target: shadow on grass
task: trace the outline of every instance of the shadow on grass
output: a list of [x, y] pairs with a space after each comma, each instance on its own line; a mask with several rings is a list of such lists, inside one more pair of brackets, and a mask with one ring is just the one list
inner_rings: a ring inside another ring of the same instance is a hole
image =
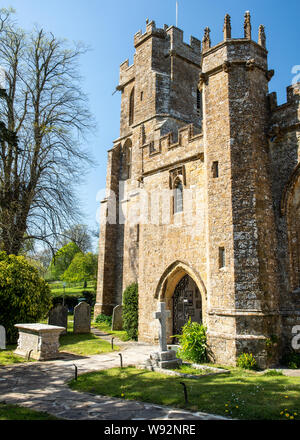
[[[127, 367], [122, 369], [118, 368], [80, 375], [77, 382], [71, 380], [70, 387], [79, 391], [85, 391], [91, 393], [147, 402], [216, 414], [232, 418], [254, 420], [279, 419], [283, 418], [280, 413], [284, 410], [290, 411], [291, 414], [298, 414], [294, 418], [300, 418], [300, 403], [299, 399], [300, 387], [300, 378], [264, 376], [253, 373], [236, 372], [215, 376], [200, 377], [196, 379], [168, 376], [159, 373]], [[182, 385], [182, 381], [186, 384], [189, 404], [185, 404]]]

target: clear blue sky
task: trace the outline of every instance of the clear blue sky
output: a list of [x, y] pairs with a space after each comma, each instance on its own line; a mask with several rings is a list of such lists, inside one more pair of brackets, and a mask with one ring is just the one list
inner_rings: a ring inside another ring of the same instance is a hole
[[[92, 227], [96, 226], [96, 212], [100, 202], [96, 200], [97, 192], [105, 187], [107, 150], [112, 147], [112, 141], [119, 137], [120, 93], [112, 95], [118, 82], [119, 66], [127, 57], [132, 64], [134, 50], [133, 45], [133, 36], [140, 28], [144, 33], [146, 18], [155, 20], [158, 27], [175, 24], [176, 16], [176, 0], [51, 0], [3, 0], [0, 7], [11, 6], [16, 9], [18, 22], [21, 27], [30, 30], [36, 22], [46, 30], [51, 31], [58, 37], [66, 38], [72, 41], [83, 41], [93, 49], [82, 58], [81, 71], [84, 77], [83, 88], [89, 96], [91, 110], [95, 117], [98, 127], [96, 136], [92, 139], [89, 147], [93, 154], [97, 164], [86, 177], [86, 183], [78, 189], [85, 214], [85, 223]], [[184, 32], [184, 41], [189, 42], [190, 34], [202, 40], [204, 27], [210, 26], [213, 45], [221, 41], [224, 15], [230, 13], [234, 38], [243, 36], [243, 17], [246, 10], [251, 11], [253, 39], [257, 39], [258, 27], [260, 23], [266, 25], [267, 47], [269, 51], [269, 68], [275, 70], [275, 76], [270, 83], [270, 92], [277, 91], [280, 104], [285, 101], [285, 88], [292, 83], [293, 75], [290, 71], [294, 65], [300, 65], [299, 43], [300, 37], [300, 0], [279, 1], [275, 0], [255, 0], [251, 1], [237, 0], [226, 1], [222, 0], [179, 0], [179, 18], [178, 25]]]

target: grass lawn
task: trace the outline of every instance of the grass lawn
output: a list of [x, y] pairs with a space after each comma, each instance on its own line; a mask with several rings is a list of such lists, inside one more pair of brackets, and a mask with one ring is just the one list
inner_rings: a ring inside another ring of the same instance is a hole
[[[10, 365], [12, 364], [28, 362], [26, 359], [20, 356], [16, 355], [13, 351], [15, 350], [17, 346], [15, 345], [8, 345], [5, 350], [0, 350], [0, 366]], [[29, 362], [34, 362], [34, 360], [30, 359]]]
[[107, 324], [103, 323], [98, 323], [92, 322], [92, 327], [96, 328], [103, 332], [111, 335], [116, 337], [125, 342], [130, 340], [130, 339], [127, 334], [126, 331], [115, 331], [111, 330], [111, 326]]
[[[79, 375], [77, 382], [73, 380], [69, 384], [72, 389], [97, 394], [155, 403], [175, 407], [185, 408], [194, 411], [201, 411], [239, 419], [254, 420], [281, 419], [288, 420], [292, 419], [300, 420], [300, 378], [283, 376], [279, 374], [272, 375], [243, 370], [236, 368], [231, 368], [231, 373], [189, 379], [180, 377], [164, 375], [160, 373], [137, 369], [133, 367], [122, 368], [115, 368], [102, 371]], [[189, 404], [185, 406], [183, 393], [182, 380], [187, 385]]]
[[69, 333], [66, 335], [62, 335], [60, 338], [60, 346], [59, 351], [63, 351], [84, 356], [100, 354], [120, 350], [120, 347], [114, 345], [114, 350], [111, 349], [111, 343], [101, 339], [93, 334], [77, 334]]
[[59, 420], [54, 416], [50, 415], [44, 412], [40, 412], [25, 408], [14, 405], [5, 404], [0, 402], [0, 420]]
[[68, 324], [67, 335], [60, 335], [60, 346], [59, 351], [62, 351], [80, 355], [93, 355], [105, 353], [120, 350], [120, 347], [114, 345], [114, 350], [111, 349], [111, 343], [104, 340], [96, 336], [92, 333], [88, 334], [73, 334], [73, 316], [69, 314], [68, 319]]
[[51, 293], [56, 296], [58, 295], [62, 295], [65, 293], [67, 295], [72, 295], [72, 294], [76, 295], [84, 291], [94, 292], [95, 290], [95, 283], [93, 282], [88, 282], [86, 288], [83, 287], [83, 282], [74, 284], [76, 285], [66, 286], [65, 288], [65, 292], [64, 292], [63, 283], [61, 282], [56, 282], [54, 283], [49, 283], [49, 286], [51, 290]]

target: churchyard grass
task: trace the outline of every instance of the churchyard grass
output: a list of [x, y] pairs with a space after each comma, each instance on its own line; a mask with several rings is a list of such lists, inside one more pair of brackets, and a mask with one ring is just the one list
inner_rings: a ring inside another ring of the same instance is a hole
[[[265, 375], [260, 372], [247, 371], [237, 368], [230, 368], [231, 373], [208, 376], [191, 379], [174, 376], [169, 376], [159, 373], [146, 370], [137, 369], [133, 367], [127, 367], [122, 369], [116, 368], [79, 375], [78, 380], [69, 382], [70, 387], [75, 390], [116, 397], [132, 400], [136, 400], [175, 407], [185, 408], [192, 411], [202, 411], [207, 413], [216, 414], [236, 419], [257, 420], [279, 419], [290, 420], [300, 420], [300, 377]], [[189, 404], [185, 404], [183, 391], [182, 380], [186, 384]]]
[[[86, 356], [99, 354], [111, 352], [116, 350], [120, 350], [120, 346], [114, 345], [114, 350], [111, 349], [111, 343], [104, 340], [96, 336], [92, 333], [88, 334], [74, 334], [73, 332], [74, 316], [70, 314], [68, 316], [68, 322], [67, 335], [60, 335], [60, 344], [59, 351], [67, 352], [79, 355]], [[47, 320], [45, 320], [40, 323], [47, 323]]]
[[[20, 363], [28, 362], [25, 358], [22, 357], [15, 354], [14, 355], [14, 350], [15, 350], [17, 346], [15, 345], [8, 345], [5, 350], [0, 350], [0, 366], [4, 366], [13, 364]], [[33, 362], [35, 360], [31, 359], [30, 358], [29, 362]]]
[[59, 420], [54, 416], [50, 415], [44, 412], [40, 412], [10, 404], [0, 403], [0, 420]]
[[111, 348], [111, 343], [104, 340], [96, 336], [92, 333], [88, 334], [73, 334], [73, 316], [69, 314], [68, 319], [68, 324], [67, 335], [60, 335], [60, 346], [59, 351], [69, 352], [74, 354], [83, 355], [93, 355], [105, 353], [114, 351], [115, 350], [119, 350], [121, 348], [115, 345], [113, 350]]
[[98, 329], [103, 332], [103, 333], [108, 334], [119, 339], [124, 342], [131, 340], [129, 339], [131, 338], [127, 335], [126, 331], [120, 330], [122, 331], [113, 331], [109, 325], [105, 323], [97, 323], [93, 322], [92, 321], [91, 326]]
[[111, 343], [104, 340], [98, 337], [91, 333], [89, 334], [79, 334], [67, 333], [69, 334], [60, 336], [60, 346], [59, 351], [67, 352], [79, 355], [87, 356], [105, 353], [111, 352], [116, 350], [120, 350], [120, 347], [114, 345], [114, 350], [111, 349]]
[[83, 282], [79, 283], [75, 283], [71, 285], [67, 285], [64, 290], [62, 282], [55, 282], [49, 283], [49, 286], [51, 290], [51, 293], [55, 296], [59, 296], [64, 294], [69, 295], [76, 295], [84, 291], [94, 292], [95, 290], [95, 283], [91, 281], [87, 283], [87, 287], [85, 289], [83, 286]]

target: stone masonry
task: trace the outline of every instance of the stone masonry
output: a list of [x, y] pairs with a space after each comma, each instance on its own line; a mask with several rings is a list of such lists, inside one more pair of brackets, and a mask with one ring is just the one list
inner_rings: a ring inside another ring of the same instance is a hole
[[121, 65], [118, 89], [122, 94], [120, 136], [108, 153], [107, 192], [101, 207], [101, 220], [98, 283], [95, 315], [102, 313], [111, 314], [115, 306], [122, 303], [122, 292], [131, 282], [139, 282], [139, 340], [151, 343], [158, 341], [158, 326], [153, 316], [159, 302], [164, 302], [171, 313], [167, 321], [168, 343], [172, 343], [176, 319], [195, 320], [201, 310], [201, 320], [207, 327], [208, 341], [214, 361], [233, 365], [242, 352], [252, 352], [262, 367], [276, 363], [284, 351], [291, 348], [292, 328], [300, 323], [300, 83], [287, 88], [287, 102], [278, 107], [276, 93], [268, 94], [268, 83], [274, 74], [268, 67], [268, 56], [264, 26], [259, 26], [257, 42], [253, 40], [250, 13], [246, 11], [243, 38], [232, 38], [230, 15], [225, 16], [223, 41], [212, 47], [209, 27], [205, 29], [202, 43], [192, 36], [189, 45], [183, 41], [183, 32], [172, 25], [159, 30], [153, 21], [147, 21], [145, 34], [140, 31], [134, 35], [135, 56], [131, 66], [127, 60]]

